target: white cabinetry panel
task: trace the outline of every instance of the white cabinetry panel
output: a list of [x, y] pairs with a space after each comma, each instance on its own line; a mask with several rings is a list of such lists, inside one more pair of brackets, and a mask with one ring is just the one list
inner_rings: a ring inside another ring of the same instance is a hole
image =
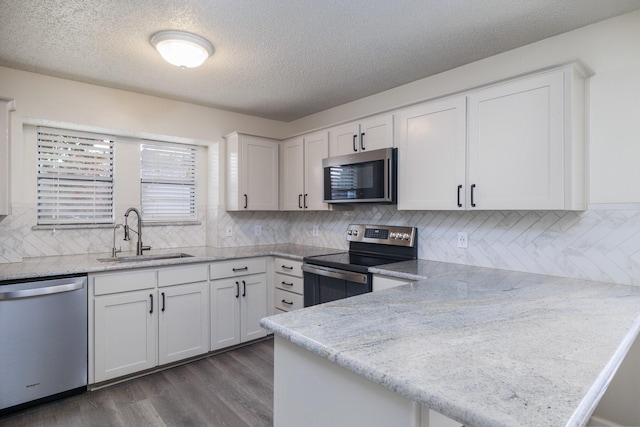
[[393, 147], [394, 143], [393, 138], [393, 116], [390, 114], [363, 119], [359, 122], [355, 122], [349, 123], [335, 127], [329, 130], [329, 155], [333, 157], [341, 155], [352, 154], [355, 152], [376, 150], [377, 149]]
[[395, 117], [398, 147], [398, 169], [400, 190], [398, 196], [398, 209], [415, 210], [464, 210], [465, 202], [465, 193], [464, 189], [466, 169], [466, 97], [461, 96], [423, 104], [396, 113]]
[[94, 301], [95, 316], [94, 327], [95, 365], [95, 382], [100, 382], [130, 374], [157, 366], [157, 303], [154, 299], [155, 291], [136, 291], [97, 297]]
[[473, 195], [473, 203], [468, 203], [471, 208], [495, 210], [504, 209], [564, 209], [564, 181], [563, 76], [561, 71], [499, 85], [472, 93], [469, 97], [469, 199]]
[[161, 288], [159, 298], [159, 364], [165, 364], [170, 363], [209, 352], [209, 282], [204, 282]]
[[226, 209], [231, 211], [240, 210], [278, 210], [279, 204], [279, 190], [278, 186], [279, 178], [279, 148], [278, 141], [250, 135], [233, 133], [226, 136], [226, 172], [227, 176], [226, 189]]

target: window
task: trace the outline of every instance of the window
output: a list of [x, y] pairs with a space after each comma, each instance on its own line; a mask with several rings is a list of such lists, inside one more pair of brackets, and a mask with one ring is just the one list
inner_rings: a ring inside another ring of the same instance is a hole
[[57, 129], [38, 127], [37, 225], [92, 224], [102, 224], [113, 223], [113, 198], [114, 138], [109, 136]]
[[141, 198], [142, 218], [147, 221], [193, 221], [197, 220], [196, 213], [196, 146], [181, 145], [154, 143], [143, 143], [141, 147]]

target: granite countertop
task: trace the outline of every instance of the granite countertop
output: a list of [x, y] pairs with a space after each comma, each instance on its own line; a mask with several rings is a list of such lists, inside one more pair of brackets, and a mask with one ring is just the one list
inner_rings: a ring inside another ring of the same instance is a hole
[[[281, 256], [302, 261], [303, 257], [343, 252], [345, 249], [326, 248], [292, 244], [275, 244], [267, 245], [226, 248], [200, 247], [194, 247], [154, 250], [145, 253], [145, 255], [159, 255], [171, 253], [187, 253], [193, 257], [169, 259], [149, 260], [138, 262], [102, 262], [97, 260], [101, 258], [109, 258], [111, 253], [56, 256], [25, 258], [23, 262], [15, 263], [0, 264], [0, 281], [43, 278], [49, 276], [90, 273], [121, 270], [135, 268], [177, 265], [231, 259], [265, 256]], [[135, 253], [119, 253], [120, 257], [135, 255]]]
[[412, 284], [277, 315], [262, 320], [263, 327], [292, 342], [339, 365], [469, 426], [578, 426], [587, 424], [591, 414], [638, 333], [640, 326], [640, 287], [629, 286], [418, 260], [371, 268], [371, 272], [413, 280], [428, 278]]

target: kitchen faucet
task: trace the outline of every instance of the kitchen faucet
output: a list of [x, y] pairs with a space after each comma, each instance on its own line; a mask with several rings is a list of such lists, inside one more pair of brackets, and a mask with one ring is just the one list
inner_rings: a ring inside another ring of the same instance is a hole
[[[138, 237], [137, 240], [136, 255], [143, 255], [143, 250], [149, 250], [152, 248], [149, 246], [143, 246], [142, 239], [142, 222], [140, 212], [136, 208], [132, 207], [126, 210], [124, 215], [125, 219], [124, 232], [124, 240], [129, 242], [130, 238], [129, 230], [136, 233]], [[131, 212], [135, 213], [137, 217], [137, 230], [132, 230], [128, 224], [128, 217]]]

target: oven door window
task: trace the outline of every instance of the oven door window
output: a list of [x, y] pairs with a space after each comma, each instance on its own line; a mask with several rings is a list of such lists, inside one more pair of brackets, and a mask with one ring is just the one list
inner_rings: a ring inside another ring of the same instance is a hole
[[324, 178], [325, 200], [380, 199], [385, 197], [384, 190], [385, 190], [384, 179], [385, 172], [384, 168], [385, 164], [384, 160], [378, 160], [374, 161], [347, 165], [324, 167]]

